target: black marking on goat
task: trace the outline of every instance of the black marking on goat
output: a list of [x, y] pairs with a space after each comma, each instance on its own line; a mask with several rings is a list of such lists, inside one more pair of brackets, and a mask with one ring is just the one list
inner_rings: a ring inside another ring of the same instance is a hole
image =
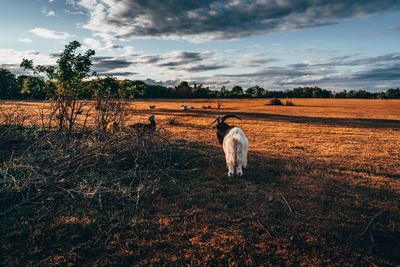
[[217, 130], [217, 137], [220, 144], [222, 145], [225, 137], [229, 132], [231, 129], [235, 127], [235, 126], [228, 125], [225, 121], [226, 119], [234, 117], [240, 120], [242, 119], [237, 116], [232, 114], [230, 114], [222, 117], [222, 119], [219, 115], [211, 124], [217, 122], [217, 124], [215, 127]]

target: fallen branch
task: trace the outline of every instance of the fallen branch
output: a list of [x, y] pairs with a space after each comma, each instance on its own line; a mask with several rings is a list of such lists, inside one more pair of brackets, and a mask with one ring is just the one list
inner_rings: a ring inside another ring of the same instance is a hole
[[362, 233], [360, 234], [361, 236], [365, 235], [367, 231], [371, 229], [376, 219], [386, 211], [384, 210], [382, 211], [381, 211], [376, 214], [372, 217]]
[[258, 223], [261, 227], [268, 235], [271, 239], [272, 237], [272, 236], [270, 232], [266, 229], [260, 221], [261, 220], [257, 220]]
[[289, 204], [285, 198], [282, 194], [280, 194], [282, 198], [286, 204], [290, 212], [291, 214], [292, 212], [292, 210]]

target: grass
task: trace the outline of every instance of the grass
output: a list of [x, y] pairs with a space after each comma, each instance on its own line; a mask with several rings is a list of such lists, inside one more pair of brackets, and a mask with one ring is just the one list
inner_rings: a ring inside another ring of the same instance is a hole
[[[199, 106], [211, 103], [203, 100], [152, 100], [158, 108], [150, 111], [147, 101], [135, 101], [135, 115], [129, 123], [147, 119], [149, 113], [155, 113], [159, 129], [157, 134], [160, 145], [155, 148], [152, 140], [138, 141], [134, 132], [113, 136], [79, 135], [61, 137], [31, 129], [4, 127], [0, 129], [0, 157], [3, 179], [0, 187], [1, 263], [5, 265], [54, 265], [59, 264], [96, 265], [259, 265], [268, 263], [272, 265], [400, 265], [400, 213], [398, 202], [400, 195], [400, 138], [400, 101], [366, 100], [296, 99], [296, 108], [265, 106], [265, 100], [224, 100], [222, 110], [198, 110], [183, 112], [179, 110], [181, 104]], [[222, 148], [217, 144], [214, 130], [208, 125], [217, 114], [235, 113], [242, 117], [242, 121], [232, 119], [227, 122], [243, 127], [250, 141], [249, 167], [242, 178], [227, 178]], [[35, 106], [44, 104], [38, 102], [20, 102], [31, 115], [27, 125], [35, 124]], [[16, 103], [1, 103], [9, 108]], [[170, 124], [171, 119], [178, 123]]]

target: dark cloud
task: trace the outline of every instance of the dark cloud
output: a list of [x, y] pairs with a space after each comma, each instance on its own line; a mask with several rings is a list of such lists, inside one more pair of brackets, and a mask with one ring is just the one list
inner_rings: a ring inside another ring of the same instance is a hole
[[158, 66], [165, 67], [172, 67], [172, 69], [174, 69], [173, 67], [185, 65], [193, 63], [200, 62], [204, 60], [209, 56], [210, 56], [210, 53], [204, 52], [198, 53], [200, 52], [188, 52], [182, 51], [184, 52], [180, 52], [169, 54], [164, 57], [164, 61], [157, 64]]
[[215, 53], [207, 52], [195, 52], [181, 51], [178, 51], [163, 55], [143, 55], [139, 57], [138, 62], [149, 65], [157, 67], [166, 68], [172, 70], [181, 70], [189, 72], [198, 72], [214, 70], [230, 67], [228, 66], [229, 65], [219, 61], [214, 58]]
[[162, 60], [162, 57], [158, 55], [145, 55], [140, 58], [141, 62], [142, 63], [147, 64], [151, 64], [156, 63]]
[[128, 76], [137, 74], [136, 72], [132, 72], [126, 71], [128, 72], [106, 72], [98, 73], [98, 75], [103, 76], [117, 76], [115, 77], [124, 76]]
[[352, 78], [354, 80], [378, 81], [399, 81], [400, 83], [400, 61], [399, 63], [378, 68], [374, 68], [366, 71], [355, 74]]
[[230, 66], [218, 63], [211, 63], [207, 64], [199, 64], [195, 65], [185, 68], [186, 71], [191, 72], [207, 71], [220, 69], [229, 67]]
[[[99, 1], [94, 5], [89, 5], [83, 1], [75, 0], [75, 3], [86, 9], [89, 13], [91, 19], [84, 27], [99, 32], [110, 32], [121, 38], [126, 38], [142, 36], [181, 36], [202, 35], [209, 39], [216, 39], [235, 38], [257, 34], [298, 29], [333, 24], [343, 19], [378, 13], [390, 10], [396, 10], [400, 8], [399, 0], [356, 0], [352, 1], [344, 0], [331, 1], [319, 0], [272, 0], [258, 1], [238, 0], [234, 1], [224, 0], [195, 0], [191, 1], [173, 0], [127, 0], [123, 1], [117, 0]], [[104, 12], [98, 12], [100, 4], [104, 8]]]
[[100, 73], [114, 70], [115, 69], [130, 67], [134, 63], [126, 59], [120, 58], [109, 57], [105, 56], [106, 57], [93, 57], [93, 68], [95, 71]]
[[242, 65], [245, 67], [258, 67], [266, 65], [270, 63], [273, 63], [279, 61], [279, 59], [275, 58], [265, 58], [261, 56], [258, 58], [250, 58], [245, 60]]
[[62, 53], [51, 53], [48, 55], [52, 58], [59, 58], [61, 54]]
[[392, 54], [387, 54], [379, 56], [373, 57], [364, 58], [362, 59], [352, 60], [348, 62], [342, 62], [343, 65], [366, 65], [386, 63], [394, 61], [400, 61], [400, 53], [390, 53]]
[[293, 68], [289, 66], [285, 67], [269, 67], [259, 71], [249, 73], [237, 74], [229, 74], [217, 75], [215, 76], [228, 77], [249, 77], [278, 78], [276, 77], [283, 78], [288, 78], [299, 77], [312, 74], [309, 70], [298, 70]]
[[123, 49], [124, 47], [125, 46], [117, 45], [114, 44], [109, 47], [111, 49]]

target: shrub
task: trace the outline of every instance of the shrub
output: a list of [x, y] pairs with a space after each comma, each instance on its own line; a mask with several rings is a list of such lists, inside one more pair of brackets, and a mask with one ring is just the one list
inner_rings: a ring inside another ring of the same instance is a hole
[[287, 100], [286, 99], [285, 106], [295, 106], [295, 105], [291, 100]]
[[282, 106], [283, 104], [281, 100], [277, 98], [272, 98], [274, 99], [271, 99], [267, 105], [269, 105]]
[[179, 125], [179, 123], [176, 119], [172, 118], [168, 120], [168, 125], [175, 126]]

